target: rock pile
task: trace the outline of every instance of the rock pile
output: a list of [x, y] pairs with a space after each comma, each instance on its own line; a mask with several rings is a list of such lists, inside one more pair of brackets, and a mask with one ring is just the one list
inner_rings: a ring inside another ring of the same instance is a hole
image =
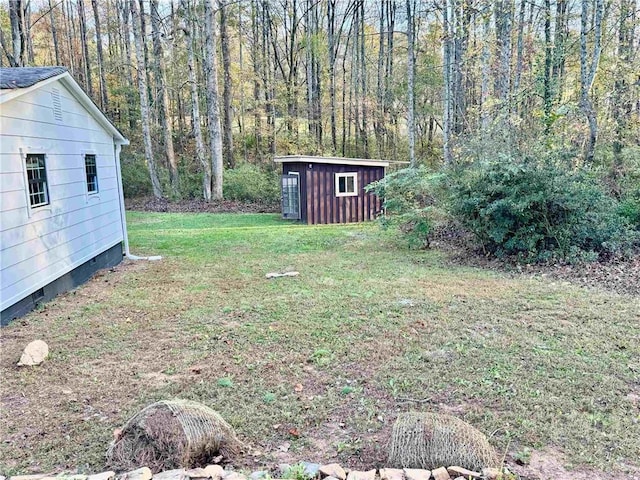
[[[512, 480], [517, 478], [508, 472], [488, 467], [481, 472], [472, 471], [458, 466], [441, 467], [433, 470], [385, 468], [365, 471], [351, 470], [336, 463], [323, 465], [305, 462], [293, 467], [281, 465], [273, 476], [267, 469], [246, 474], [230, 469], [225, 470], [220, 465], [210, 465], [205, 468], [167, 470], [154, 475], [148, 467], [144, 467], [117, 475], [112, 471], [103, 472], [94, 475], [62, 474], [57, 476], [45, 475], [28, 475], [11, 477], [7, 480], [257, 480], [261, 479], [268, 480], [280, 479], [285, 480], [299, 480], [304, 477], [313, 480]], [[0, 480], [6, 480], [3, 476]]]

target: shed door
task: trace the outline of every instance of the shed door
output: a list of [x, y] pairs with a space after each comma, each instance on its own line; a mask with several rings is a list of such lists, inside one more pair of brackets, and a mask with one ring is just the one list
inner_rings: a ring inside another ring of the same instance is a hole
[[300, 219], [300, 197], [299, 176], [294, 174], [284, 174], [281, 179], [282, 193], [282, 216], [286, 219]]

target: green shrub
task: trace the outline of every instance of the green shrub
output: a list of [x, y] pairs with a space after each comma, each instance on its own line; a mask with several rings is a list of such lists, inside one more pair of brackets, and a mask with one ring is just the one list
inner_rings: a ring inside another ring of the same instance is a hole
[[620, 203], [619, 210], [620, 215], [627, 219], [632, 226], [637, 230], [640, 230], [640, 187], [634, 192], [629, 192]]
[[123, 154], [121, 157], [121, 168], [124, 196], [129, 198], [152, 195], [152, 187], [147, 167], [143, 158]]
[[442, 216], [442, 210], [439, 208], [442, 182], [443, 176], [430, 173], [425, 168], [407, 168], [390, 174], [366, 187], [367, 191], [372, 191], [383, 200], [384, 213], [380, 218], [380, 222], [383, 228], [397, 228], [405, 237], [412, 248], [428, 248], [430, 240], [430, 236], [436, 223]]
[[225, 199], [252, 202], [256, 202], [274, 204], [280, 202], [280, 192], [279, 179], [278, 175], [274, 172], [264, 170], [254, 165], [248, 164], [241, 164], [234, 169], [226, 170], [224, 174], [224, 183], [223, 187]]
[[486, 251], [499, 257], [515, 255], [526, 261], [543, 261], [557, 259], [572, 261], [596, 259], [599, 255], [622, 254], [631, 247], [635, 238], [627, 222], [619, 213], [619, 204], [607, 194], [597, 180], [586, 172], [566, 170], [554, 165], [528, 161], [518, 164], [507, 162], [481, 162], [451, 175], [450, 210], [452, 215], [475, 235]]

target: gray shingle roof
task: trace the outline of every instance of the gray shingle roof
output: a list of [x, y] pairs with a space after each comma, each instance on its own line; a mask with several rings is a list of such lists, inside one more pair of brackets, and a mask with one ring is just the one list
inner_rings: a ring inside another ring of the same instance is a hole
[[64, 67], [6, 67], [0, 69], [0, 89], [7, 89], [27, 88], [47, 79], [62, 74], [68, 70]]

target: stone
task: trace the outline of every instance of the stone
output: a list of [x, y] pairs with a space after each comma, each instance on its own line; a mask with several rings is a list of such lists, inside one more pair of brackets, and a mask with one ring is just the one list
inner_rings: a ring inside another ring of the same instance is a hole
[[58, 480], [87, 480], [88, 476], [84, 474], [61, 474], [56, 477], [45, 477], [45, 479], [40, 479], [43, 480], [51, 478], [54, 478]]
[[349, 472], [347, 476], [347, 480], [375, 480], [376, 472], [377, 470], [373, 469], [368, 471], [359, 471], [353, 470]]
[[87, 476], [87, 480], [113, 480], [115, 477], [115, 472], [111, 471], [107, 471], [100, 473]]
[[245, 476], [241, 474], [234, 471], [232, 471], [227, 473], [227, 474], [224, 478], [224, 480], [247, 480]]
[[45, 477], [47, 475], [41, 474], [35, 474], [33, 475], [27, 475], [13, 476], [8, 479], [10, 480], [39, 480]]
[[[49, 353], [48, 346], [43, 340], [36, 340], [29, 343], [25, 348], [17, 365], [20, 366], [33, 366], [41, 364], [45, 360]], [[40, 478], [44, 477], [44, 474], [37, 477]]]
[[384, 469], [380, 469], [380, 474], [381, 480], [404, 480], [404, 473], [403, 469], [386, 468]]
[[446, 468], [442, 467], [440, 467], [432, 471], [432, 475], [435, 480], [450, 480], [451, 478]]
[[461, 476], [467, 479], [482, 479], [482, 474], [474, 471], [469, 470], [459, 466], [451, 466], [446, 469], [451, 477], [457, 477]]
[[332, 477], [336, 478], [340, 480], [345, 480], [347, 476], [346, 472], [339, 464], [335, 463], [330, 464], [322, 465], [319, 470], [323, 477]]
[[431, 472], [429, 470], [419, 469], [404, 469], [404, 474], [407, 480], [429, 480], [431, 476]]
[[185, 470], [184, 475], [189, 478], [209, 478], [209, 474], [202, 468], [195, 468], [193, 469]]
[[291, 468], [291, 465], [286, 463], [282, 463], [277, 466], [277, 471], [278, 475], [282, 478], [285, 478], [285, 475], [287, 475]]
[[219, 480], [223, 478], [225, 476], [225, 472], [223, 468], [219, 465], [209, 465], [203, 470], [207, 473], [208, 477], [214, 480]]
[[258, 480], [262, 479], [267, 478], [269, 474], [268, 471], [264, 470], [259, 470], [261, 471], [255, 471], [251, 473], [250, 478], [253, 480]]
[[186, 477], [184, 469], [175, 469], [166, 471], [153, 475], [153, 480], [184, 480], [188, 477]]
[[500, 469], [494, 468], [483, 468], [482, 473], [483, 477], [487, 480], [497, 480], [502, 479], [503, 475]]
[[128, 472], [124, 474], [120, 477], [120, 480], [151, 480], [153, 476], [151, 470], [147, 467], [143, 467], [138, 469]]
[[317, 476], [320, 468], [320, 464], [316, 463], [308, 462], [301, 462], [302, 467], [303, 465], [305, 475], [310, 478], [313, 478]]

